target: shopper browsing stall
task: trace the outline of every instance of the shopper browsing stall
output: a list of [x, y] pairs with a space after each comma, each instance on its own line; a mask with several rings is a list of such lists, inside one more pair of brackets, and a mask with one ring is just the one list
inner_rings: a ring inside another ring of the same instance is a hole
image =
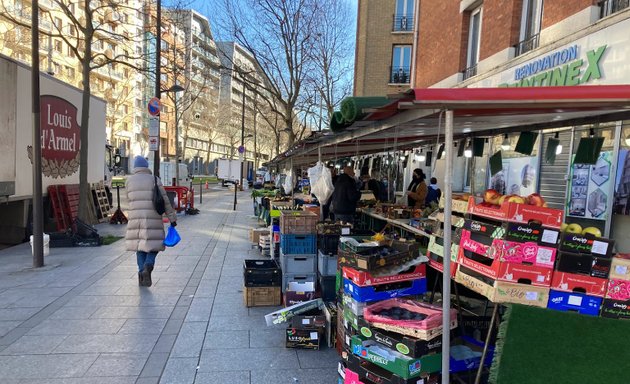
[[360, 199], [361, 195], [356, 186], [356, 182], [354, 176], [354, 169], [348, 166], [344, 168], [343, 174], [339, 175], [334, 185], [334, 191], [331, 200], [331, 209], [334, 215], [335, 221], [353, 222], [357, 204]]

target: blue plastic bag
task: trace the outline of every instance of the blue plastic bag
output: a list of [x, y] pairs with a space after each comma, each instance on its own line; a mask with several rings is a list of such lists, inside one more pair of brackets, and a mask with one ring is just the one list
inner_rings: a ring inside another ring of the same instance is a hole
[[169, 226], [166, 236], [163, 242], [165, 246], [169, 247], [173, 247], [179, 243], [181, 239], [181, 238], [174, 226]]

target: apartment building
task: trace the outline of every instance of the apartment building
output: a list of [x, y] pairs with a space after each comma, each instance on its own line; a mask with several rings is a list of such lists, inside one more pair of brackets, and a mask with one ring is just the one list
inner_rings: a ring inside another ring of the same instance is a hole
[[[272, 119], [265, 119], [262, 115], [271, 116], [267, 101], [272, 97], [263, 90], [269, 87], [269, 82], [251, 54], [236, 42], [218, 42], [219, 55], [222, 65], [220, 95], [221, 112], [219, 116], [223, 143], [216, 147], [218, 153], [223, 157], [233, 158], [238, 156], [237, 150], [241, 142], [241, 128], [244, 123], [245, 149], [245, 159], [254, 163], [255, 167], [270, 159], [274, 149], [276, 139], [271, 129]], [[245, 80], [241, 74], [245, 72]]]
[[[81, 65], [72, 47], [78, 46], [79, 33], [77, 27], [68, 15], [70, 13], [78, 20], [84, 19], [84, 12], [79, 3], [69, 3], [67, 12], [62, 9], [57, 2], [50, 0], [39, 1], [40, 26], [40, 69], [78, 88], [83, 88], [82, 80]], [[124, 162], [128, 156], [135, 134], [139, 132], [135, 116], [135, 100], [139, 94], [139, 89], [135, 83], [134, 71], [120, 64], [113, 63], [94, 69], [90, 77], [92, 94], [106, 100], [108, 104], [106, 119], [107, 138], [109, 143], [120, 150]], [[143, 24], [136, 9], [142, 4], [137, 0], [122, 0], [119, 7], [101, 8], [94, 15], [96, 30], [92, 47], [95, 54], [103, 54], [108, 58], [133, 56], [141, 42], [137, 38], [137, 26]], [[29, 26], [31, 21], [31, 2], [27, 0], [1, 0], [0, 11], [4, 16], [0, 18], [0, 52], [19, 61], [31, 64], [31, 35]], [[62, 34], [67, 40], [61, 39]]]
[[355, 65], [355, 79], [353, 92], [355, 96], [375, 96], [401, 92], [409, 88], [413, 71], [414, 39], [414, 34], [416, 30], [416, 0], [358, 0], [358, 7]]

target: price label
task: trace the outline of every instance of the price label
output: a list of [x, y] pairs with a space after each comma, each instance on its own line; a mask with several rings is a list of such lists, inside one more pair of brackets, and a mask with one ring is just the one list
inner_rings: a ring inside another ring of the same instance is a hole
[[313, 340], [318, 340], [318, 333], [316, 332], [311, 332], [310, 334], [310, 338]]
[[342, 227], [341, 232], [342, 235], [350, 235], [350, 228], [346, 227]]
[[545, 280], [545, 276], [543, 275], [538, 275], [537, 278], [537, 282], [544, 282]]
[[615, 266], [615, 273], [620, 275], [624, 275], [628, 273], [628, 269], [627, 266], [626, 266], [619, 265]]
[[568, 299], [568, 304], [570, 305], [577, 306], [581, 306], [582, 304], [582, 297], [574, 295], [570, 295]]
[[302, 324], [304, 325], [308, 325], [310, 324], [310, 320], [308, 319], [302, 319]]
[[550, 244], [557, 244], [559, 233], [559, 232], [551, 230], [545, 229], [543, 232], [541, 240], [542, 242]]
[[531, 301], [536, 301], [538, 298], [538, 292], [531, 292], [527, 291], [525, 295], [526, 300]]
[[537, 252], [536, 259], [538, 263], [545, 264], [550, 264], [554, 261], [552, 261], [553, 254], [553, 250], [540, 247], [539, 247]]
[[607, 243], [595, 240], [593, 243], [591, 250], [592, 253], [602, 255], [606, 255], [608, 250], [608, 245]]

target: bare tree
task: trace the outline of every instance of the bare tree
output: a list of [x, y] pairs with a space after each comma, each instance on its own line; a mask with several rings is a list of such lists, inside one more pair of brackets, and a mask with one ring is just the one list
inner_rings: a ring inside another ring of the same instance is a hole
[[261, 95], [268, 105], [270, 110], [279, 116], [288, 135], [289, 146], [296, 140], [295, 111], [299, 97], [312, 65], [314, 33], [319, 4], [317, 0], [224, 0], [225, 15], [227, 19], [226, 26], [234, 39], [251, 53], [270, 83], [260, 85]]
[[[60, 12], [68, 23], [63, 28], [54, 21], [53, 11], [41, 11], [41, 21], [52, 26], [51, 31], [43, 35], [62, 40], [68, 48], [80, 63], [82, 76], [82, 97], [80, 133], [81, 137], [79, 168], [80, 195], [78, 217], [85, 222], [91, 222], [93, 217], [92, 210], [89, 206], [91, 189], [88, 179], [89, 138], [88, 133], [89, 126], [91, 87], [90, 74], [97, 69], [106, 67], [113, 71], [116, 65], [128, 66], [140, 71], [141, 67], [138, 62], [142, 57], [132, 50], [122, 49], [113, 50], [109, 49], [93, 49], [93, 43], [106, 39], [114, 40], [125, 46], [132, 46], [138, 43], [142, 43], [143, 34], [137, 35], [136, 26], [127, 24], [125, 10], [131, 12], [136, 10], [123, 2], [118, 2], [111, 0], [85, 0], [81, 1], [69, 0], [50, 0], [54, 7], [54, 12]], [[2, 0], [1, 17], [16, 25], [30, 29], [31, 25], [23, 16], [32, 12], [30, 5], [24, 4], [21, 15], [10, 12], [9, 0]], [[117, 31], [113, 26], [122, 26]]]

